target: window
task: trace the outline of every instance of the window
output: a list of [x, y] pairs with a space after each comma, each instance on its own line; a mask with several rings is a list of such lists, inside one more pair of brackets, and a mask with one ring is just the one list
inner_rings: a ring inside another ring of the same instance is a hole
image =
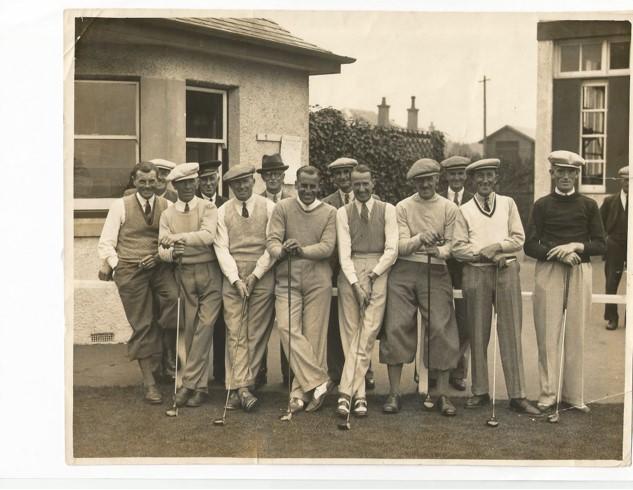
[[222, 159], [222, 149], [226, 147], [227, 122], [226, 111], [226, 91], [189, 86], [186, 91], [186, 160], [190, 162], [199, 162], [212, 159]]
[[107, 209], [112, 199], [120, 197], [128, 183], [130, 171], [139, 158], [138, 82], [128, 81], [79, 81], [75, 82], [74, 115], [74, 187], [75, 209]]
[[590, 39], [563, 41], [557, 45], [556, 78], [584, 77], [596, 75], [600, 76], [629, 75], [629, 59], [630, 39], [624, 38], [612, 38], [608, 39]]
[[607, 82], [587, 82], [582, 85], [581, 94], [581, 119], [580, 154], [585, 159], [586, 164], [581, 176], [580, 190], [586, 192], [605, 192], [605, 173], [607, 122]]

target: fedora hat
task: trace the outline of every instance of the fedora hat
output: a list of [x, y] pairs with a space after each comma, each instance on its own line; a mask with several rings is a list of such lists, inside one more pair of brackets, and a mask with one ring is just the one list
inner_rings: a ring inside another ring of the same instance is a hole
[[262, 167], [256, 170], [260, 174], [263, 172], [275, 170], [286, 170], [290, 167], [284, 164], [280, 154], [276, 153], [272, 155], [264, 155], [262, 158]]

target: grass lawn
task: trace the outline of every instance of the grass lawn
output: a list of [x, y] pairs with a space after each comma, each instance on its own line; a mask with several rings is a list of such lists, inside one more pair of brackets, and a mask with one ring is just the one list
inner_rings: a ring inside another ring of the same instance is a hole
[[74, 458], [174, 457], [306, 458], [449, 459], [620, 460], [622, 456], [622, 432], [623, 406], [619, 404], [593, 404], [591, 414], [583, 414], [575, 410], [563, 411], [559, 424], [550, 424], [544, 419], [534, 419], [508, 411], [506, 400], [499, 403], [497, 413], [500, 425], [495, 429], [485, 426], [489, 410], [460, 410], [464, 399], [454, 399], [459, 414], [454, 418], [441, 417], [437, 411], [425, 412], [414, 395], [404, 396], [401, 414], [384, 416], [381, 411], [383, 397], [369, 397], [369, 416], [364, 419], [351, 418], [352, 431], [338, 431], [334, 411], [336, 396], [330, 396], [321, 410], [315, 414], [299, 413], [289, 423], [277, 420], [286, 404], [286, 395], [280, 391], [261, 393], [259, 410], [249, 415], [241, 411], [228, 412], [226, 427], [212, 426], [213, 419], [221, 416], [225, 392], [219, 389], [211, 390], [212, 401], [199, 409], [181, 408], [178, 418], [167, 418], [164, 413], [171, 402], [170, 388], [163, 386], [164, 404], [150, 407], [141, 400], [141, 387], [76, 387], [74, 391]]

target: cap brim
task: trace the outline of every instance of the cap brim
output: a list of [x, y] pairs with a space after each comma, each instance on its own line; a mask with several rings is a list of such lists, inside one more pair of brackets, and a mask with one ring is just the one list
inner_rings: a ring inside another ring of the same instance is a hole
[[565, 163], [552, 163], [551, 166], [554, 167], [572, 168], [573, 169], [580, 170], [581, 166], [574, 165]]
[[260, 174], [264, 172], [280, 170], [285, 170], [289, 169], [289, 166], [285, 165], [282, 166], [274, 167], [264, 169], [260, 168], [256, 169], [256, 172]]
[[409, 178], [411, 180], [428, 177], [430, 176], [439, 175], [440, 172], [439, 171], [435, 171], [433, 172], [418, 174]]

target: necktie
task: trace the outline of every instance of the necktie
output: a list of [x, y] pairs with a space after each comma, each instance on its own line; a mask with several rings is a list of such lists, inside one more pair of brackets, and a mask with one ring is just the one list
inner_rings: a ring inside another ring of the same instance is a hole
[[458, 196], [458, 194], [456, 191], [454, 194], [454, 198], [453, 200], [456, 205], [459, 206], [460, 204]]
[[349, 194], [347, 193], [345, 193], [345, 204], [348, 204], [349, 202]]
[[368, 223], [369, 215], [369, 213], [368, 208], [366, 203], [362, 203], [361, 214], [361, 218], [363, 222]]
[[484, 198], [484, 212], [485, 210], [488, 214], [489, 213], [491, 209], [490, 210], [489, 202], [489, 198], [488, 196]]
[[247, 218], [249, 217], [249, 213], [245, 202], [242, 202], [242, 217]]
[[186, 203], [185, 204], [184, 212], [187, 213], [188, 213], [190, 209], [189, 206], [188, 202]]
[[146, 201], [144, 212], [146, 217], [149, 217], [151, 213], [151, 207], [149, 203], [149, 201]]
[[276, 203], [277, 203], [278, 200], [277, 195], [278, 194], [274, 194], [273, 197], [273, 202]]

